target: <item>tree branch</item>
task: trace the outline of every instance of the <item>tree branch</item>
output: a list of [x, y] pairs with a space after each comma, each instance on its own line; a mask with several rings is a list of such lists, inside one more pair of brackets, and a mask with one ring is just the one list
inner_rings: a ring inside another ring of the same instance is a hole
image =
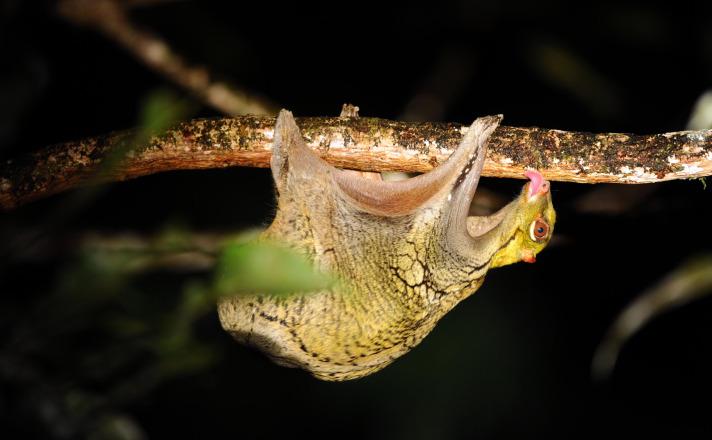
[[205, 103], [228, 115], [254, 114], [263, 115], [274, 115], [279, 110], [262, 97], [249, 94], [225, 83], [212, 80], [207, 69], [197, 66], [191, 66], [172, 50], [170, 46], [158, 37], [137, 27], [131, 22], [126, 8], [137, 4], [112, 0], [62, 0], [58, 5], [58, 12], [67, 20], [77, 25], [92, 27], [128, 51], [151, 68], [180, 86], [188, 90]]
[[[131, 142], [133, 132], [121, 132], [48, 147], [28, 156], [0, 164], [0, 207], [6, 210], [43, 197], [89, 183], [119, 181], [169, 170], [214, 168], [234, 166], [268, 167], [271, 153], [274, 117], [241, 116], [233, 118], [200, 119], [182, 123], [145, 143], [133, 146], [115, 166], [102, 169], [102, 164], [111, 154]], [[538, 168], [548, 180], [586, 183], [648, 183], [668, 180], [696, 178], [712, 174], [712, 130], [687, 131], [654, 135], [602, 134], [500, 126], [491, 138], [483, 176], [522, 178], [525, 168]], [[454, 123], [410, 123], [363, 117], [321, 117], [297, 119], [307, 144], [326, 160], [338, 167], [374, 172], [389, 171], [426, 172], [448, 158], [467, 128]]]

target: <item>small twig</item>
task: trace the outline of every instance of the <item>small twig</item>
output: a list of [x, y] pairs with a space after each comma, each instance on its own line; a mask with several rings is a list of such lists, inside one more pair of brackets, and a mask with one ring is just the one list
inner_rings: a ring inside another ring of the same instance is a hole
[[656, 317], [671, 310], [712, 294], [712, 255], [703, 255], [688, 261], [679, 268], [669, 274], [660, 282], [639, 296], [623, 310], [609, 328], [606, 335], [596, 350], [592, 363], [592, 376], [600, 381], [609, 378], [614, 369], [621, 351], [625, 343], [642, 328]]
[[129, 18], [125, 8], [131, 5], [115, 0], [62, 0], [59, 4], [58, 9], [61, 15], [74, 24], [88, 26], [95, 28], [130, 52], [154, 70], [165, 76], [175, 83], [191, 92], [208, 105], [228, 115], [254, 114], [259, 115], [276, 115], [277, 109], [263, 99], [239, 90], [224, 83], [212, 81], [206, 68], [187, 65], [182, 58], [173, 52], [169, 45], [154, 35], [136, 28]]
[[[485, 176], [522, 178], [525, 168], [538, 168], [548, 180], [587, 183], [648, 183], [712, 175], [712, 130], [678, 132], [654, 135], [602, 134], [501, 126], [492, 135], [483, 172]], [[448, 158], [467, 128], [454, 123], [410, 123], [363, 117], [301, 118], [297, 120], [307, 144], [326, 160], [338, 167], [373, 172], [391, 171], [426, 172]], [[100, 173], [103, 182], [118, 181], [170, 170], [216, 168], [234, 166], [268, 167], [271, 154], [274, 118], [244, 116], [238, 117], [184, 122], [130, 151], [119, 165]], [[0, 164], [0, 207], [7, 210], [28, 202], [86, 184], [110, 153], [131, 138], [132, 132], [121, 132], [48, 147], [29, 156]]]

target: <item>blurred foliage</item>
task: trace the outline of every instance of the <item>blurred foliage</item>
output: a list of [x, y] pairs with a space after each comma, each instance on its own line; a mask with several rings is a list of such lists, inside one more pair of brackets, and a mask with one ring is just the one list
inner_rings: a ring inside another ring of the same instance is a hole
[[[305, 257], [274, 243], [254, 241], [255, 232], [221, 236], [198, 236], [177, 225], [167, 225], [150, 240], [130, 234], [108, 238], [87, 234], [74, 251], [68, 254], [46, 293], [35, 298], [22, 311], [0, 310], [0, 382], [19, 402], [6, 417], [19, 416], [42, 422], [34, 428], [38, 434], [59, 438], [143, 438], [141, 428], [118, 411], [120, 407], [148, 395], [155, 387], [176, 377], [194, 374], [212, 366], [222, 355], [217, 345], [196, 335], [196, 326], [213, 311], [218, 296], [250, 291], [279, 294], [322, 288], [332, 283], [328, 276], [313, 271]], [[139, 145], [189, 114], [191, 105], [171, 92], [160, 90], [146, 96], [141, 109], [136, 135], [106, 161], [106, 166], [97, 172], [96, 181], [119, 164], [135, 145]], [[24, 247], [76, 214], [101, 191], [99, 186], [92, 186], [78, 191], [55, 215], [48, 218], [48, 228], [24, 241]], [[212, 273], [217, 260], [217, 277]]]
[[[146, 256], [141, 254], [83, 248], [74, 256], [69, 258], [58, 274], [52, 291], [35, 301], [30, 309], [22, 313], [4, 317], [3, 325], [7, 330], [3, 335], [0, 356], [2, 379], [9, 387], [18, 386], [19, 400], [24, 402], [16, 411], [36, 413], [30, 417], [44, 422], [43, 428], [56, 437], [70, 437], [88, 435], [97, 427], [86, 420], [115, 420], [114, 409], [145, 395], [159, 384], [179, 375], [189, 374], [212, 365], [221, 355], [214, 346], [196, 337], [194, 330], [196, 323], [214, 304], [208, 288], [208, 276], [199, 274], [164, 285], [155, 279], [160, 273], [143, 273], [137, 270], [136, 260], [145, 260]], [[158, 239], [149, 255], [168, 251]]]
[[150, 93], [144, 98], [139, 115], [138, 122], [139, 131], [134, 144], [142, 144], [148, 137], [164, 131], [177, 122], [187, 118], [191, 114], [195, 112], [195, 105], [189, 101], [181, 98], [174, 92], [165, 89], [159, 89]]
[[257, 292], [274, 295], [286, 295], [292, 293], [316, 291], [326, 289], [336, 281], [332, 276], [315, 270], [313, 266], [305, 256], [281, 244], [265, 240], [252, 240], [238, 241], [227, 245], [221, 254], [217, 264], [215, 289], [219, 294], [226, 295], [238, 293], [253, 293]]
[[161, 133], [176, 123], [187, 118], [194, 113], [194, 104], [187, 100], [181, 98], [174, 92], [167, 89], [158, 89], [150, 92], [143, 98], [138, 117], [136, 133], [118, 148], [110, 149], [110, 155], [102, 163], [102, 168], [97, 171], [95, 178], [96, 182], [102, 182], [104, 173], [108, 173], [122, 162], [133, 149], [145, 145], [151, 136]]
[[[127, 139], [124, 144], [110, 150], [109, 155], [101, 163], [101, 167], [95, 171], [94, 176], [88, 180], [86, 185], [72, 192], [70, 197], [62, 204], [44, 216], [45, 225], [34, 233], [20, 240], [15, 240], [7, 246], [11, 252], [22, 252], [23, 249], [31, 246], [44, 235], [48, 235], [67, 223], [71, 218], [79, 214], [83, 208], [103, 194], [111, 184], [104, 184], [106, 174], [121, 164], [134, 148], [141, 145], [145, 145], [149, 137], [166, 129], [177, 122], [186, 118], [191, 114], [194, 106], [190, 102], [180, 98], [173, 92], [163, 89], [150, 91], [144, 98], [140, 109], [135, 134]], [[4, 249], [0, 249], [0, 256]]]
[[283, 295], [291, 292], [323, 289], [333, 282], [331, 277], [314, 271], [305, 257], [277, 243], [256, 240], [256, 232], [198, 239], [187, 230], [170, 224], [148, 241], [132, 235], [107, 239], [89, 235], [58, 272], [51, 291], [24, 313], [3, 315], [4, 336], [0, 340], [0, 380], [11, 386], [20, 386], [21, 411], [33, 413], [24, 415], [45, 422], [41, 427], [55, 437], [106, 435], [108, 429], [115, 438], [141, 438], [139, 427], [115, 410], [146, 396], [157, 386], [180, 376], [191, 375], [211, 367], [222, 355], [219, 346], [196, 335], [196, 325], [212, 313], [218, 296], [251, 292]]

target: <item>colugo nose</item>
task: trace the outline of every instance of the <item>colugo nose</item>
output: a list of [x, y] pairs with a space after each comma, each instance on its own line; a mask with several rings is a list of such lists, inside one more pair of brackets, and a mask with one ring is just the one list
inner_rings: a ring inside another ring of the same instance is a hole
[[534, 169], [530, 169], [525, 171], [525, 176], [530, 179], [529, 188], [528, 194], [530, 198], [540, 195], [546, 194], [549, 190], [549, 182], [545, 180], [540, 172]]

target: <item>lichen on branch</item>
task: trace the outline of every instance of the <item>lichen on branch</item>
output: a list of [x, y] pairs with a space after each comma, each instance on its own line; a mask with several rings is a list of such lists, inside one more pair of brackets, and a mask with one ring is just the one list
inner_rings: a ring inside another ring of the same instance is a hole
[[[230, 118], [198, 119], [182, 123], [131, 148], [117, 164], [101, 169], [110, 154], [133, 137], [132, 131], [120, 132], [47, 147], [27, 156], [3, 162], [0, 166], [0, 208], [7, 210], [31, 201], [90, 183], [119, 181], [170, 170], [219, 168], [234, 166], [269, 167], [275, 118], [256, 116], [240, 116]], [[500, 126], [490, 138], [483, 176], [522, 178], [525, 168], [537, 168], [547, 180], [586, 183], [647, 183], [712, 176], [712, 130], [688, 131], [649, 135], [610, 133], [599, 134], [546, 129]], [[390, 171], [425, 172], [443, 162], [454, 150], [467, 128], [457, 123], [404, 122], [363, 117], [316, 117], [296, 119], [308, 145], [327, 161], [337, 167], [374, 172]]]

